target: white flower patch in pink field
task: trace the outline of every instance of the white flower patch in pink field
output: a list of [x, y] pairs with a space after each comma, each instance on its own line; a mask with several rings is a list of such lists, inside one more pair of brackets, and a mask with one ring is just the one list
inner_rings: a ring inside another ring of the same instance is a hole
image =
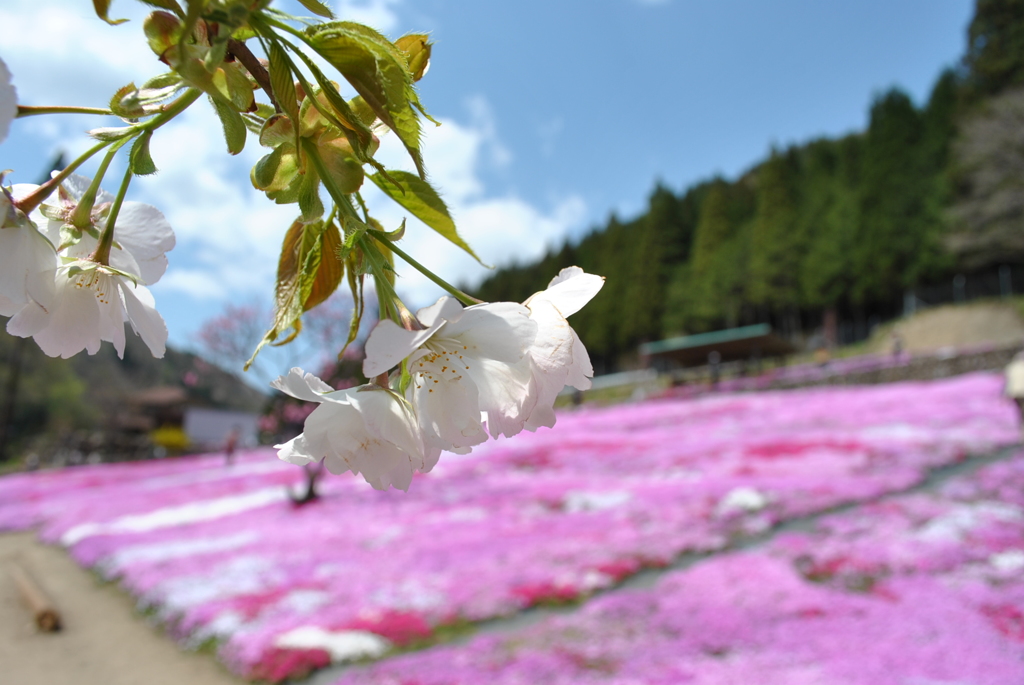
[[[113, 575], [185, 640], [219, 639], [221, 657], [237, 673], [274, 680], [337, 660], [347, 639], [367, 631], [398, 647], [428, 636], [440, 625], [505, 616], [542, 601], [573, 599], [611, 585], [645, 567], [669, 564], [680, 552], [720, 549], [732, 540], [791, 518], [899, 490], [920, 481], [927, 471], [1018, 440], [1016, 408], [1002, 396], [1000, 375], [976, 374], [938, 382], [716, 396], [684, 401], [660, 401], [562, 413], [555, 428], [476, 446], [472, 455], [446, 457], [428, 474], [417, 473], [410, 493], [373, 491], [357, 478], [325, 478], [318, 501], [297, 509], [285, 497], [285, 486], [302, 480], [301, 471], [264, 450], [242, 456], [229, 468], [221, 456], [94, 466], [0, 477], [0, 529], [39, 528], [43, 539], [57, 542], [74, 530], [70, 552], [79, 562]], [[1009, 555], [985, 566], [1005, 573], [1014, 563]], [[791, 563], [794, 588], [807, 581]]]
[[755, 551], [715, 556], [689, 569], [668, 574], [651, 590], [619, 591], [589, 602], [571, 615], [501, 635], [479, 637], [463, 645], [426, 650], [349, 672], [334, 685], [414, 682], [418, 685], [451, 685], [457, 683], [584, 685], [614, 683], [697, 683], [701, 685], [744, 683], [903, 685], [910, 683], [964, 683], [994, 685], [1024, 682], [1024, 451], [1007, 461], [949, 481], [935, 492], [900, 496], [822, 519], [813, 532], [788, 534]]

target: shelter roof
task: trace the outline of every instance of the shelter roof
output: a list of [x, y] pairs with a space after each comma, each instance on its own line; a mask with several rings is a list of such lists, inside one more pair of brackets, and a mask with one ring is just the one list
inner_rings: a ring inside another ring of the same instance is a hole
[[639, 349], [640, 354], [655, 359], [669, 359], [686, 366], [697, 366], [707, 364], [709, 354], [716, 350], [721, 356], [721, 361], [748, 359], [756, 356], [767, 357], [787, 355], [797, 351], [797, 347], [784, 338], [773, 333], [770, 324], [764, 323], [666, 339], [641, 345]]

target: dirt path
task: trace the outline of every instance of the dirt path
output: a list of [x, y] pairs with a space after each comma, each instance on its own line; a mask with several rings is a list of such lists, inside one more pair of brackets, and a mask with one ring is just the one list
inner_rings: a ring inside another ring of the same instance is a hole
[[[236, 685], [245, 682], [232, 676], [209, 654], [186, 652], [135, 612], [132, 599], [116, 585], [103, 583], [74, 563], [65, 550], [40, 544], [32, 533], [0, 534], [0, 682], [21, 685]], [[63, 615], [65, 629], [58, 633], [45, 634], [37, 631], [30, 613], [22, 602], [9, 570], [12, 559], [28, 570], [54, 601]]]
[[938, 306], [921, 311], [911, 317], [882, 328], [869, 343], [869, 349], [878, 353], [890, 352], [893, 342], [889, 331], [898, 332], [903, 340], [903, 349], [911, 353], [931, 353], [946, 347], [960, 348], [988, 344], [996, 346], [1005, 346], [1019, 344], [1024, 340], [1024, 323], [1016, 307], [1012, 303], [994, 302], [977, 302], [968, 304]]

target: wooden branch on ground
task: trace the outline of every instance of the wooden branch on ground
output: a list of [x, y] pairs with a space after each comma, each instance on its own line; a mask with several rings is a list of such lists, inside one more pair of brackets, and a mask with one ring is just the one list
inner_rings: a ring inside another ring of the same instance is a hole
[[61, 617], [53, 602], [22, 566], [14, 562], [10, 562], [10, 573], [15, 582], [24, 601], [34, 615], [35, 621], [39, 629], [44, 632], [55, 632], [60, 630], [62, 626]]

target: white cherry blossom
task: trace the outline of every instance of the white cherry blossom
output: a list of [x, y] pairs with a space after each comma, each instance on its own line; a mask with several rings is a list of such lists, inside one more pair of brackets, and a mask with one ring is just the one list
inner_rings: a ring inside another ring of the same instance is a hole
[[29, 302], [8, 321], [7, 332], [18, 337], [32, 337], [48, 356], [68, 358], [83, 350], [95, 355], [102, 341], [112, 342], [119, 356], [123, 358], [125, 342], [125, 321], [129, 322], [157, 359], [163, 357], [168, 334], [166, 325], [155, 307], [154, 298], [145, 286], [135, 284], [131, 279], [94, 262], [83, 260], [69, 260], [56, 269], [54, 302], [50, 308], [45, 309], [35, 302]]
[[559, 392], [567, 385], [583, 390], [590, 389], [593, 370], [586, 348], [567, 321], [567, 317], [578, 311], [594, 297], [604, 284], [604, 277], [585, 273], [579, 266], [564, 268], [549, 284], [547, 289], [531, 296], [523, 303], [529, 308], [531, 319], [539, 325], [535, 342], [528, 352], [532, 367], [532, 389], [535, 399], [525, 427], [532, 431], [541, 426], [552, 427], [555, 422], [553, 403]]
[[45, 310], [52, 306], [55, 288], [54, 276], [58, 261], [54, 247], [37, 229], [34, 223], [14, 206], [13, 201], [37, 186], [16, 185], [11, 193], [0, 186], [0, 315], [10, 317], [30, 301]]
[[386, 372], [406, 358], [411, 378], [407, 393], [428, 444], [446, 450], [463, 451], [486, 440], [487, 434], [511, 436], [521, 431], [532, 408], [530, 394], [531, 370], [527, 352], [536, 337], [537, 324], [531, 320], [527, 308], [516, 303], [502, 302], [464, 307], [453, 298], [443, 297], [433, 305], [416, 313], [423, 330], [406, 330], [389, 320], [379, 321], [365, 344], [364, 374], [373, 377]]
[[292, 368], [287, 376], [282, 376], [272, 383], [274, 387], [298, 399], [321, 404], [306, 418], [303, 433], [287, 443], [277, 445], [279, 458], [290, 463], [302, 465], [323, 459], [328, 470], [336, 475], [349, 471], [362, 476], [374, 488], [382, 490], [393, 487], [407, 492], [415, 472], [429, 472], [437, 462], [441, 450], [425, 446], [412, 409], [406, 401], [395, 393], [376, 385], [367, 385], [335, 391], [320, 379], [297, 368]]
[[16, 90], [11, 81], [11, 75], [5, 63], [0, 58], [0, 144], [6, 139], [9, 131], [10, 123], [16, 118], [18, 110], [17, 95]]
[[[116, 222], [114, 242], [110, 252], [110, 266], [136, 277], [145, 285], [153, 285], [163, 276], [168, 264], [166, 253], [174, 248], [176, 242], [173, 230], [162, 213], [152, 205], [126, 200], [121, 206]], [[72, 175], [61, 184], [58, 196], [32, 214], [34, 219], [55, 246], [60, 247], [61, 228], [69, 222], [72, 213], [91, 183], [91, 179], [78, 175]], [[70, 258], [86, 258], [96, 249], [98, 238], [106, 223], [106, 213], [114, 199], [113, 195], [100, 188], [90, 217], [96, 236], [83, 231], [80, 241], [61, 251], [62, 256]]]

